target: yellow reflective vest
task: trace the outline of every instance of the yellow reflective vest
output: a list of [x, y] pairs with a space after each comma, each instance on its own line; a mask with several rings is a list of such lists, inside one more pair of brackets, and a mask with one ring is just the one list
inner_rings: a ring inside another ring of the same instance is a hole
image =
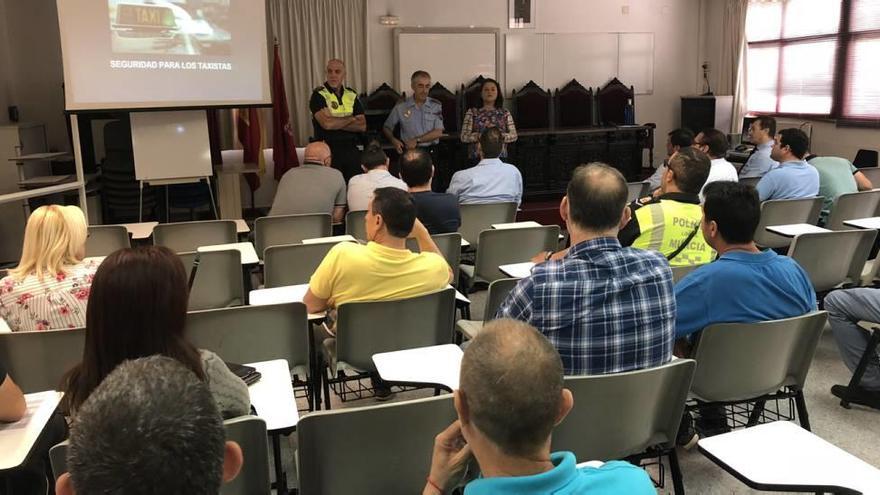
[[702, 211], [700, 205], [667, 199], [662, 199], [658, 202], [646, 205], [636, 210], [634, 214], [637, 218], [640, 234], [631, 245], [635, 248], [654, 250], [669, 258], [691, 234], [696, 229], [687, 246], [669, 261], [670, 266], [688, 266], [709, 263], [714, 259], [715, 252], [705, 241], [700, 230]]
[[318, 93], [325, 99], [328, 109], [333, 117], [347, 117], [353, 115], [357, 94], [354, 90], [346, 87], [344, 88], [341, 102], [338, 98], [336, 94], [328, 90], [325, 85], [318, 89]]

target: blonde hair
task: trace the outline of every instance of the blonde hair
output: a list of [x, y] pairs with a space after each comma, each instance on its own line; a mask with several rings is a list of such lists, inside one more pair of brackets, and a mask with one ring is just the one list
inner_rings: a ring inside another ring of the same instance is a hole
[[82, 210], [76, 206], [47, 205], [38, 208], [30, 215], [26, 227], [20, 263], [15, 269], [10, 270], [10, 275], [19, 280], [31, 274], [41, 278], [47, 275], [52, 276], [65, 272], [65, 267], [81, 262], [87, 236], [87, 224]]

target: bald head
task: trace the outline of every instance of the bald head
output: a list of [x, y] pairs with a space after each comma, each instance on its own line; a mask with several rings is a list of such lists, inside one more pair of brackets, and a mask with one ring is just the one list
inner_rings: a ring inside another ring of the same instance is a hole
[[318, 164], [326, 166], [331, 166], [331, 151], [328, 145], [322, 141], [315, 141], [317, 142], [312, 142], [307, 145], [304, 151], [304, 162], [309, 163]]
[[345, 76], [345, 66], [342, 60], [334, 58], [328, 61], [326, 67], [326, 72], [327, 84], [334, 89], [341, 86]]
[[560, 357], [550, 342], [533, 327], [524, 322], [508, 319], [502, 319], [489, 322], [467, 348], [462, 359], [459, 391], [466, 404], [470, 420], [478, 430], [506, 454], [516, 456], [530, 456], [546, 445], [552, 430], [559, 418], [563, 384], [563, 369]]
[[627, 201], [628, 193], [626, 181], [618, 170], [602, 163], [595, 162], [586, 165], [582, 165], [575, 169], [567, 187], [567, 196], [569, 216], [568, 220], [583, 229], [598, 232], [602, 232], [618, 227]]

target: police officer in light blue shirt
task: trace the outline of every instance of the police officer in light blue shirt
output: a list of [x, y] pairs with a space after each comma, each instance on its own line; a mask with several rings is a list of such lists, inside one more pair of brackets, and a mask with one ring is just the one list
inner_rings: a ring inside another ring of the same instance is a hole
[[[427, 96], [431, 86], [431, 78], [427, 72], [420, 70], [413, 73], [411, 77], [411, 87], [413, 91], [413, 95], [394, 107], [385, 122], [383, 128], [383, 133], [391, 142], [398, 153], [402, 153], [405, 148], [428, 147], [437, 143], [439, 138], [443, 133], [442, 106], [440, 102]], [[397, 139], [393, 134], [394, 127], [399, 123], [401, 127], [401, 139]]]

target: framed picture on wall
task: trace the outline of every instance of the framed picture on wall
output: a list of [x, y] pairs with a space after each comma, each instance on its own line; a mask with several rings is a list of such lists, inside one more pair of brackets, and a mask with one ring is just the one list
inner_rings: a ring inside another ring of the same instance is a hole
[[508, 0], [509, 8], [509, 28], [513, 29], [530, 28], [535, 28], [535, 0]]

